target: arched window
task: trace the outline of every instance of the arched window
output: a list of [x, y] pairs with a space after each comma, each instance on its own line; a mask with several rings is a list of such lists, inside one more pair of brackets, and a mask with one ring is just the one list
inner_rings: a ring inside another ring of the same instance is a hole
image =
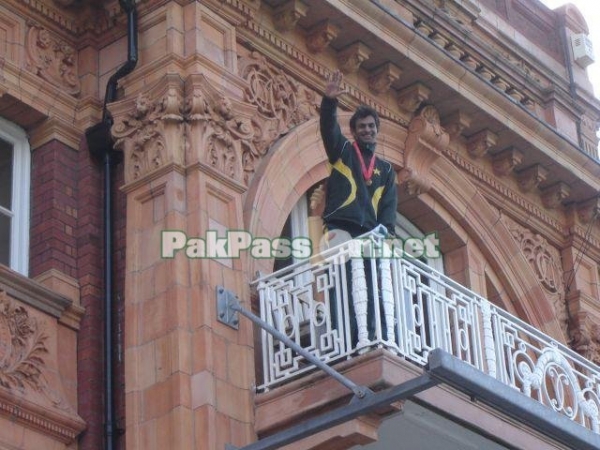
[[[282, 231], [280, 236], [290, 239], [302, 237], [310, 237], [309, 226], [309, 217], [311, 213], [309, 206], [311, 194], [318, 188], [321, 183], [317, 183], [308, 190], [298, 201], [290, 213]], [[396, 214], [396, 222], [395, 235], [403, 241], [410, 238], [425, 239], [426, 235], [404, 216], [398, 212]], [[440, 252], [439, 257], [431, 258], [424, 256], [418, 259], [439, 272], [443, 274], [443, 258]], [[297, 262], [290, 257], [288, 260], [275, 260], [274, 270], [278, 270]], [[319, 252], [319, 242], [313, 242], [313, 252]]]
[[[424, 239], [426, 238], [425, 234], [404, 216], [398, 212], [396, 214], [396, 224], [395, 233], [397, 237], [404, 241], [405, 240], [411, 238]], [[440, 256], [435, 258], [429, 258], [425, 256], [418, 258], [423, 262], [427, 264], [427, 265], [441, 273], [443, 273], [443, 259], [440, 252]]]
[[0, 118], [0, 263], [8, 266], [12, 269], [24, 275], [28, 275], [29, 245], [30, 171], [30, 148], [25, 131], [16, 125]]

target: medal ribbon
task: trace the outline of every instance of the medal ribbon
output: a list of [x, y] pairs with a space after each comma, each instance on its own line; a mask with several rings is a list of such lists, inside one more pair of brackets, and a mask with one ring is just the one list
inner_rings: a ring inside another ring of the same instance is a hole
[[375, 161], [375, 154], [372, 155], [368, 170], [366, 167], [362, 154], [356, 141], [353, 144], [355, 150], [361, 166], [361, 170], [365, 181], [369, 182], [370, 181], [374, 171]]

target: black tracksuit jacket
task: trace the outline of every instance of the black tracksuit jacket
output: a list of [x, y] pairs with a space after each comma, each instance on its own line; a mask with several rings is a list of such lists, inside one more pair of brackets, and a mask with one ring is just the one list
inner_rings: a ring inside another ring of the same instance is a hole
[[[367, 185], [362, 174], [361, 166], [352, 143], [342, 135], [337, 119], [337, 100], [324, 97], [321, 104], [320, 121], [321, 135], [331, 168], [326, 192], [326, 203], [323, 218], [326, 229], [343, 229], [355, 237], [370, 231], [381, 223], [386, 227], [390, 235], [394, 234], [396, 218], [397, 196], [395, 181], [395, 173], [390, 163], [377, 157], [371, 185]], [[374, 153], [374, 148], [360, 148], [367, 167]]]

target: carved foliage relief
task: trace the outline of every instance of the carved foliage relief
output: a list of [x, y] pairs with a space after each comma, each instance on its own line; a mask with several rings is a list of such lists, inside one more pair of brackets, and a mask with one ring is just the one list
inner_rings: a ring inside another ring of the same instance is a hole
[[125, 165], [125, 176], [127, 181], [133, 181], [145, 174], [164, 165], [169, 162], [183, 163], [183, 150], [184, 143], [182, 139], [183, 103], [180, 84], [182, 80], [169, 77], [161, 86], [161, 90], [157, 92], [140, 93], [132, 102], [126, 102], [122, 111], [115, 111], [116, 120], [112, 128], [112, 133], [115, 140], [115, 148], [124, 150], [126, 156]]
[[201, 74], [190, 75], [184, 82], [179, 77], [169, 75], [154, 88], [139, 95], [135, 101], [129, 100], [110, 106], [115, 122], [112, 128], [112, 134], [116, 140], [115, 147], [125, 150], [125, 168], [126, 182], [133, 181], [170, 162], [191, 164], [198, 160], [213, 167], [228, 177], [248, 185], [260, 161], [275, 140], [284, 135], [292, 128], [317, 115], [317, 102], [315, 93], [301, 86], [282, 71], [269, 65], [264, 57], [254, 53], [250, 58], [239, 60], [240, 75], [246, 82], [243, 101], [228, 97], [214, 86], [208, 78]]
[[77, 94], [80, 90], [80, 86], [77, 69], [77, 54], [74, 48], [62, 40], [52, 35], [47, 29], [32, 24], [28, 31], [26, 40], [27, 56], [26, 68], [47, 81], [58, 86], [69, 94]]
[[228, 177], [237, 181], [241, 181], [245, 179], [244, 159], [247, 154], [252, 153], [252, 142], [255, 131], [250, 118], [255, 115], [256, 109], [241, 102], [230, 99], [217, 91], [203, 75], [192, 75], [188, 81], [186, 88], [185, 114], [186, 126], [186, 140], [187, 152], [190, 156], [190, 162], [197, 158], [223, 173]]
[[42, 370], [45, 364], [44, 355], [48, 353], [45, 343], [47, 337], [35, 319], [31, 317], [23, 306], [15, 306], [8, 298], [5, 292], [0, 291], [0, 386], [5, 388], [23, 390], [28, 387], [38, 391], [43, 389]]
[[515, 223], [503, 216], [504, 221], [508, 227], [512, 235], [519, 245], [522, 253], [527, 260], [541, 285], [549, 295], [552, 300], [556, 316], [560, 323], [562, 328], [566, 336], [567, 326], [567, 313], [564, 299], [565, 293], [560, 253], [557, 249], [553, 247], [540, 235], [535, 233], [530, 230]]
[[244, 169], [247, 174], [253, 174], [258, 159], [266, 153], [271, 143], [294, 127], [308, 120], [317, 114], [317, 94], [305, 88], [286, 75], [284, 71], [268, 64], [266, 58], [254, 51], [248, 58], [244, 58], [239, 61], [239, 68], [240, 76], [248, 83], [245, 91], [246, 101], [257, 107], [258, 114], [251, 119], [255, 132], [252, 142], [244, 156]]

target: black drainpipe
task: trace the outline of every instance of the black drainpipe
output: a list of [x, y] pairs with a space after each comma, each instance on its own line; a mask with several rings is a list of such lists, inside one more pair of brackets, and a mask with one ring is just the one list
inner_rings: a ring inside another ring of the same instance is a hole
[[86, 138], [89, 150], [97, 159], [103, 161], [104, 171], [104, 213], [103, 217], [104, 233], [104, 289], [105, 311], [104, 343], [105, 367], [104, 411], [105, 445], [105, 450], [114, 450], [116, 442], [113, 385], [113, 278], [112, 253], [113, 227], [112, 210], [112, 178], [111, 170], [113, 165], [119, 162], [120, 154], [116, 154], [110, 131], [113, 121], [106, 104], [115, 101], [117, 96], [118, 80], [130, 73], [134, 70], [138, 60], [138, 44], [137, 11], [135, 5], [135, 0], [118, 0], [122, 9], [127, 15], [128, 59], [110, 78], [107, 84], [103, 109], [102, 121], [86, 130]]

